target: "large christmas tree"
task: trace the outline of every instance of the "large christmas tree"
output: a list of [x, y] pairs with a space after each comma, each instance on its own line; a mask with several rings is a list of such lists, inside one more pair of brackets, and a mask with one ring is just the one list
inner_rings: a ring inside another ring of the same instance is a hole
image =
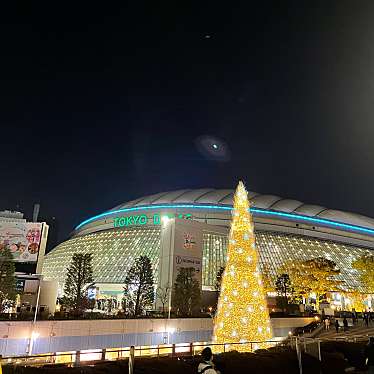
[[[255, 239], [247, 192], [242, 182], [239, 183], [234, 196], [234, 205], [232, 213], [232, 219], [227, 256], [227, 262], [223, 277], [217, 312], [214, 325], [214, 339], [216, 343], [259, 342], [270, 340], [272, 335], [269, 316], [266, 303], [266, 297], [261, 279], [256, 248]], [[262, 344], [251, 344], [233, 345], [231, 349], [242, 351], [248, 351], [262, 347]]]

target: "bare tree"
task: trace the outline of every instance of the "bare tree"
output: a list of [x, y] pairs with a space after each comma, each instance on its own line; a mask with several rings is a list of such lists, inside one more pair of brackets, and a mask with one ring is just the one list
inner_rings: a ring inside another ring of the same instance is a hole
[[164, 316], [165, 314], [165, 306], [170, 296], [171, 289], [169, 286], [165, 285], [164, 287], [159, 287], [156, 292], [156, 296], [159, 301], [161, 302], [162, 306], [162, 312]]

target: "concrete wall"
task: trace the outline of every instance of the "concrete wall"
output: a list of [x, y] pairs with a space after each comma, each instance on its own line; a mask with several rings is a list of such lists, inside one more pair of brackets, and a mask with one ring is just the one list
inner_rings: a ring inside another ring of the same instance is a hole
[[296, 318], [275, 318], [271, 319], [271, 323], [274, 337], [284, 337], [288, 336], [289, 331], [293, 331], [295, 328], [305, 326], [314, 321], [316, 320], [312, 317], [300, 317]]
[[[63, 321], [38, 321], [33, 329], [33, 322], [0, 322], [0, 354], [4, 356], [26, 355], [28, 349], [29, 341], [32, 331], [38, 335], [33, 344], [33, 353], [63, 352], [81, 350], [109, 348], [122, 348], [132, 346], [144, 346], [171, 343], [208, 342], [212, 340], [212, 319], [206, 318], [200, 319], [194, 318], [192, 319], [161, 319], [87, 320]], [[285, 318], [272, 320], [273, 331], [275, 336], [286, 336], [289, 330], [298, 326], [303, 326], [311, 322], [313, 318]]]
[[161, 319], [113, 320], [87, 320], [65, 321], [38, 321], [33, 329], [32, 322], [0, 322], [0, 354], [4, 356], [23, 355], [27, 353], [30, 337], [33, 330], [38, 335], [33, 344], [33, 353], [62, 352], [80, 350], [108, 348], [122, 348], [132, 346], [156, 345], [170, 343], [184, 343], [198, 341], [210, 341], [212, 332], [212, 319], [177, 319], [165, 320]]

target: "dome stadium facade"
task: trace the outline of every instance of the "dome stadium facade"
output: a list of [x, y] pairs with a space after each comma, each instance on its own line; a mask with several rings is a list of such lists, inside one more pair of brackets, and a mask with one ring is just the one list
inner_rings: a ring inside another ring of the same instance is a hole
[[[46, 280], [57, 280], [61, 294], [65, 282], [66, 270], [70, 263], [72, 255], [77, 252], [93, 254], [93, 268], [95, 282], [101, 293], [120, 297], [123, 292], [123, 285], [128, 271], [139, 256], [146, 255], [151, 259], [155, 276], [155, 283], [159, 282], [162, 275], [161, 262], [163, 222], [164, 217], [180, 222], [194, 222], [199, 228], [201, 235], [201, 281], [203, 290], [213, 290], [219, 268], [225, 264], [233, 196], [233, 189], [204, 189], [171, 191], [144, 197], [122, 204], [110, 210], [85, 220], [76, 227], [70, 238], [57, 246], [44, 258], [43, 275]], [[256, 241], [259, 252], [261, 269], [266, 271], [274, 283], [279, 267], [291, 261], [322, 257], [335, 261], [341, 272], [338, 277], [348, 289], [362, 290], [357, 271], [352, 268], [352, 261], [366, 253], [374, 253], [374, 219], [360, 215], [326, 208], [276, 196], [249, 192], [255, 228]]]

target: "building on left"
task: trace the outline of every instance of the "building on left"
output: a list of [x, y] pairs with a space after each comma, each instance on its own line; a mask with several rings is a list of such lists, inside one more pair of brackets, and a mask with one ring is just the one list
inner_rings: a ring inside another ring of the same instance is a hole
[[30, 222], [26, 220], [22, 212], [5, 210], [0, 212], [0, 251], [7, 247], [12, 254], [16, 272], [17, 308], [17, 312], [33, 312], [38, 305], [40, 311], [46, 310], [53, 313], [57, 294], [57, 283], [53, 281], [44, 281], [41, 274], [47, 242], [49, 227], [46, 222], [37, 222], [37, 218]]

